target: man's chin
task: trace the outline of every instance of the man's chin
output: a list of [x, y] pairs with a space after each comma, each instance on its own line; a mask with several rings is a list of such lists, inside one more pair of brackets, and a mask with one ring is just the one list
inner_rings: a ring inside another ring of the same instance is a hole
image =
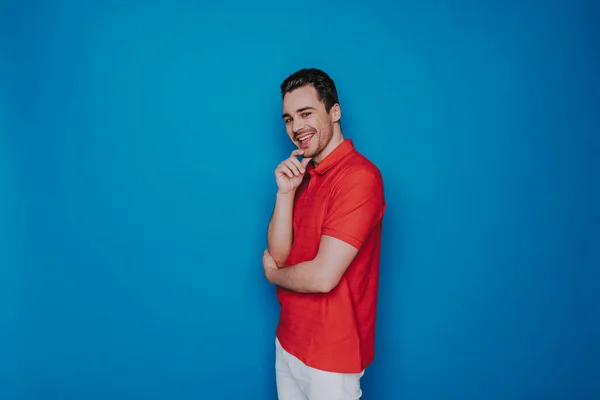
[[315, 154], [314, 150], [310, 149], [304, 149], [300, 148], [300, 150], [304, 150], [303, 151], [302, 157], [305, 158], [313, 158]]

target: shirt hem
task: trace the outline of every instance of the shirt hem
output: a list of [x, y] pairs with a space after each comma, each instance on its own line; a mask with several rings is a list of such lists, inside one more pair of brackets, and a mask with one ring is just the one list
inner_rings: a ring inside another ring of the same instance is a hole
[[370, 357], [368, 361], [358, 364], [361, 366], [358, 368], [347, 368], [341, 367], [327, 368], [318, 363], [309, 362], [306, 357], [291, 349], [286, 348], [285, 340], [282, 342], [280, 337], [276, 335], [276, 337], [279, 343], [284, 350], [304, 364], [306, 366], [321, 371], [334, 373], [357, 374], [362, 373], [373, 361], [374, 357]]

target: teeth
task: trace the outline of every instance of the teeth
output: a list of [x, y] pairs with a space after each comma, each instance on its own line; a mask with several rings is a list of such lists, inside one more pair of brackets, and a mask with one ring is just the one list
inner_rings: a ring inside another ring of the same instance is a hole
[[311, 135], [304, 136], [300, 138], [298, 138], [299, 142], [300, 140], [301, 142], [306, 140], [307, 139], [311, 138], [313, 135], [314, 134], [309, 134]]

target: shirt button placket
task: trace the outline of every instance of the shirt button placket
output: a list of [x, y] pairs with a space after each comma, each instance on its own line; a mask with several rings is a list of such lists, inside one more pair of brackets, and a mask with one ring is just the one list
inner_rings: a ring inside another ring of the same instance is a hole
[[314, 188], [316, 180], [316, 174], [314, 171], [314, 170], [309, 172], [310, 178], [308, 186], [306, 192], [306, 197], [308, 197], [312, 195], [312, 189]]

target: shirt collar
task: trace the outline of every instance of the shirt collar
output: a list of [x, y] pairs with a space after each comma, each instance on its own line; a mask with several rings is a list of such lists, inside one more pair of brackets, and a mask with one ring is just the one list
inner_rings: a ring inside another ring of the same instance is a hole
[[325, 173], [334, 166], [345, 157], [345, 156], [354, 151], [354, 147], [353, 143], [351, 139], [346, 139], [340, 144], [323, 160], [322, 160], [316, 168], [312, 162], [307, 166], [307, 170], [312, 177], [315, 173], [321, 175]]

